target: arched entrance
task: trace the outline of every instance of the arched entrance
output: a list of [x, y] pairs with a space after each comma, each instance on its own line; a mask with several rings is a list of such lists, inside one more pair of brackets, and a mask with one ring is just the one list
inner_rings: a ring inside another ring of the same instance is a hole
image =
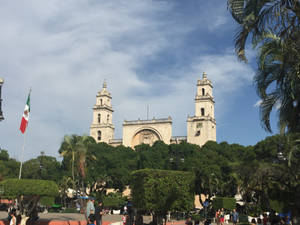
[[162, 140], [161, 135], [155, 130], [151, 128], [143, 128], [145, 129], [140, 129], [140, 130], [136, 132], [132, 139], [131, 146], [133, 147], [137, 145], [144, 144], [154, 145], [153, 144], [153, 143], [159, 140]]

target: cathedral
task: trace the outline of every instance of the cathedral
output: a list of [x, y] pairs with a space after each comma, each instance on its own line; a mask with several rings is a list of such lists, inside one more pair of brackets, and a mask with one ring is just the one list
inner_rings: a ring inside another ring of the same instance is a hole
[[187, 116], [187, 136], [172, 136], [172, 117], [147, 120], [133, 120], [129, 121], [125, 120], [123, 123], [123, 139], [114, 139], [114, 126], [112, 120], [113, 113], [114, 111], [112, 107], [112, 98], [110, 93], [107, 89], [107, 85], [105, 81], [102, 90], [98, 92], [96, 99], [96, 103], [93, 108], [93, 119], [90, 128], [90, 135], [98, 142], [104, 142], [114, 146], [123, 145], [134, 149], [134, 146], [141, 144], [147, 144], [152, 145], [155, 141], [160, 140], [167, 144], [180, 143], [184, 141], [201, 146], [205, 144], [208, 140], [216, 141], [216, 123], [214, 115], [214, 101], [212, 92], [213, 88], [212, 82], [207, 77], [207, 75], [204, 71], [202, 79], [198, 80], [195, 99], [195, 115], [191, 117]]

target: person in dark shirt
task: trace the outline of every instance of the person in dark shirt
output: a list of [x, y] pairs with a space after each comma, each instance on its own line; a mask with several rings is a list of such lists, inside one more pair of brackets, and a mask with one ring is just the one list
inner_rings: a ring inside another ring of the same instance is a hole
[[191, 219], [191, 216], [188, 216], [185, 222], [185, 225], [193, 225], [193, 223]]
[[91, 212], [88, 218], [88, 225], [95, 225], [95, 215], [92, 209]]
[[103, 209], [102, 203], [100, 200], [98, 204], [96, 207], [95, 211], [95, 215], [96, 225], [102, 225], [102, 221]]

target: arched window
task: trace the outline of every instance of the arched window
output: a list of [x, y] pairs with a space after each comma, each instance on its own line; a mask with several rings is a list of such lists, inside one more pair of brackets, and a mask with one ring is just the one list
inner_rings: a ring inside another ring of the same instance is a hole
[[102, 131], [98, 130], [98, 137], [97, 138], [99, 142], [101, 139], [101, 132]]
[[203, 97], [205, 94], [205, 90], [206, 89], [202, 88], [202, 93]]
[[100, 100], [100, 104], [102, 107], [103, 102], [101, 98]]
[[205, 109], [203, 108], [201, 108], [201, 116], [205, 116]]
[[98, 122], [100, 125], [101, 121], [101, 114], [98, 114]]
[[109, 120], [110, 118], [108, 113], [107, 118], [107, 123], [109, 123]]

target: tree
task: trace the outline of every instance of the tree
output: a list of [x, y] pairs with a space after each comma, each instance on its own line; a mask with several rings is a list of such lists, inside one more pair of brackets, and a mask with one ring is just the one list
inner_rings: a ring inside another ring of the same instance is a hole
[[284, 40], [275, 35], [269, 34], [267, 35], [263, 44], [259, 49], [258, 71], [255, 80], [258, 94], [262, 100], [260, 107], [261, 118], [263, 126], [267, 131], [271, 132], [270, 119], [271, 111], [275, 108], [277, 108], [279, 119], [279, 127], [282, 134], [286, 131], [291, 132], [296, 132], [300, 131], [300, 102], [299, 104], [300, 96], [300, 30], [296, 33], [291, 34], [292, 40], [288, 39]]
[[9, 155], [7, 151], [3, 149], [1, 150], [0, 151], [0, 160], [7, 161], [9, 160]]
[[0, 183], [1, 189], [4, 190], [3, 196], [10, 198], [17, 198], [18, 206], [20, 210], [21, 215], [26, 215], [27, 219], [28, 219], [34, 222], [37, 218], [37, 205], [41, 197], [56, 197], [58, 194], [58, 187], [55, 182], [51, 181], [42, 180], [16, 179], [6, 179]]
[[52, 180], [57, 182], [61, 179], [62, 175], [61, 166], [60, 162], [57, 161], [55, 157], [49, 156], [43, 154], [34, 159], [31, 159], [27, 161], [23, 164], [23, 168], [22, 177], [24, 178], [31, 179]]
[[238, 22], [240, 29], [235, 38], [235, 48], [239, 59], [246, 61], [245, 48], [247, 40], [251, 38], [253, 47], [259, 47], [259, 59], [258, 64], [259, 66], [255, 81], [258, 93], [262, 100], [260, 107], [262, 126], [271, 133], [270, 116], [271, 111], [278, 108], [279, 116], [279, 126], [282, 133], [287, 132], [300, 132], [300, 96], [299, 92], [300, 82], [300, 46], [300, 4], [299, 0], [263, 0], [259, 1], [255, 0], [228, 0], [228, 7], [234, 19]]
[[86, 163], [88, 145], [94, 143], [95, 143], [95, 141], [92, 137], [86, 136], [79, 136], [75, 135], [67, 136], [66, 134], [59, 150], [59, 152], [64, 158], [64, 163], [70, 162], [71, 166], [72, 176], [73, 182], [75, 182], [75, 164], [77, 165], [77, 169], [82, 178], [84, 179], [86, 175], [85, 173]]
[[127, 198], [122, 196], [122, 193], [109, 193], [108, 195], [104, 196], [102, 200], [105, 207], [107, 207], [115, 209], [120, 209], [120, 207], [124, 206], [127, 201]]
[[146, 169], [142, 170], [139, 170], [132, 173], [131, 185], [133, 205], [139, 210], [146, 210], [152, 212], [154, 215], [154, 224], [162, 224], [162, 218], [165, 218], [167, 211], [171, 210], [178, 211], [187, 211], [191, 210], [194, 206], [194, 175], [189, 172], [173, 171], [163, 170]]
[[0, 149], [0, 176], [2, 179], [9, 178], [16, 178], [18, 175], [18, 171], [20, 163], [18, 162], [14, 159], [10, 158], [8, 153], [6, 150], [2, 149], [1, 151]]
[[254, 146], [254, 160], [252, 155], [251, 158], [245, 157], [237, 169], [240, 181], [241, 179], [240, 191], [246, 204], [246, 210], [251, 212], [262, 211], [279, 210], [282, 212], [291, 211], [293, 216], [300, 215], [300, 205], [298, 200], [299, 198], [300, 184], [299, 180], [300, 176], [300, 168], [299, 164], [300, 154], [300, 147], [299, 143], [300, 139], [300, 134], [294, 134], [280, 135], [276, 135], [265, 139]]
[[69, 189], [69, 188], [73, 188], [75, 185], [74, 186], [73, 181], [70, 177], [64, 176], [60, 179], [60, 180], [58, 184], [59, 185], [60, 195], [61, 198], [64, 206], [65, 208], [66, 206], [67, 193]]
[[129, 184], [130, 174], [133, 170], [136, 170], [136, 152], [131, 149], [132, 148], [121, 146], [114, 147], [104, 143], [98, 143], [90, 146], [89, 150], [89, 154], [94, 155], [96, 160], [92, 160], [88, 159], [87, 167], [89, 171], [86, 180], [89, 184], [90, 188], [94, 186], [95, 182], [100, 184], [102, 186], [103, 182], [105, 182], [105, 187], [113, 188], [122, 191]]
[[245, 50], [247, 39], [252, 38], [252, 42], [256, 47], [256, 44], [264, 40], [265, 34], [270, 32], [284, 40], [290, 38], [294, 33], [299, 31], [300, 7], [300, 2], [297, 0], [259, 0], [261, 1], [253, 0], [228, 0], [228, 8], [236, 22], [239, 24], [240, 28], [236, 36], [235, 41], [236, 53], [240, 59], [246, 61]]

